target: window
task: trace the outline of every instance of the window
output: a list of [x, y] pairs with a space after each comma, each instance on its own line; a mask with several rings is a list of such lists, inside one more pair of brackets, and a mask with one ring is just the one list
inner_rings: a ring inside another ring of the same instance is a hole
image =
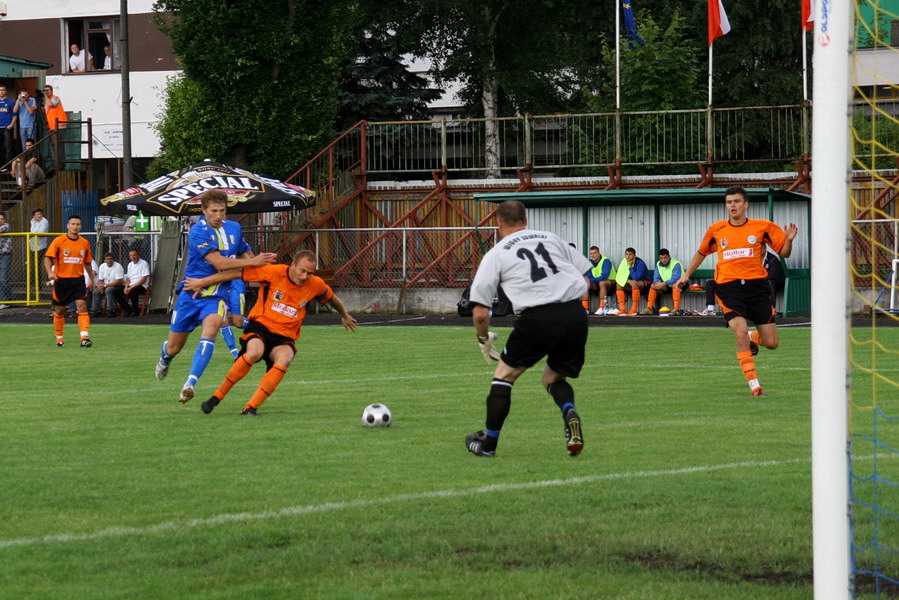
[[[92, 17], [80, 19], [70, 19], [65, 22], [67, 37], [64, 41], [65, 45], [63, 50], [65, 58], [63, 71], [68, 73], [85, 71], [119, 71], [121, 67], [120, 60], [120, 17]], [[80, 57], [74, 57], [72, 50], [76, 44]]]

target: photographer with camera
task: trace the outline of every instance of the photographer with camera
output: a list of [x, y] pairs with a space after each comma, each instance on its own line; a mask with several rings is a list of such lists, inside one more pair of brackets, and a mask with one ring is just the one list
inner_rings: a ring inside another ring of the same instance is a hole
[[22, 151], [26, 151], [26, 140], [36, 138], [35, 134], [37, 103], [35, 99], [31, 98], [27, 89], [21, 88], [14, 106], [14, 111], [18, 117], [19, 131], [19, 135]]

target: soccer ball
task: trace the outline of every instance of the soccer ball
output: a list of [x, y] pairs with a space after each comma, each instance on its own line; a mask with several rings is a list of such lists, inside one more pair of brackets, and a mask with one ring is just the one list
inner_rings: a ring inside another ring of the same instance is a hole
[[391, 412], [387, 406], [382, 404], [371, 404], [366, 407], [363, 412], [361, 418], [361, 422], [364, 427], [371, 428], [380, 428], [389, 427], [392, 423], [392, 416]]
[[668, 306], [663, 306], [659, 309], [658, 314], [660, 316], [669, 316], [671, 310]]

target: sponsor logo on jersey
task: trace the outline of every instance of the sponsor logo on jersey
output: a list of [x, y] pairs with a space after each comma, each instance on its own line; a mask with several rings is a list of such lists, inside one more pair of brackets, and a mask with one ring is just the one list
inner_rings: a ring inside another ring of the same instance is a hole
[[752, 235], [751, 234], [748, 238], [748, 242], [751, 244], [755, 244], [757, 241], [757, 240], [756, 236]]
[[63, 259], [63, 263], [68, 264], [81, 264], [82, 262], [82, 258], [77, 256], [65, 256]]
[[753, 248], [735, 248], [737, 249], [727, 250], [722, 253], [722, 258], [726, 260], [737, 258], [745, 258], [753, 256]]
[[281, 302], [272, 302], [271, 307], [272, 311], [282, 314], [290, 318], [294, 318], [298, 315], [298, 310], [296, 307], [290, 306]]

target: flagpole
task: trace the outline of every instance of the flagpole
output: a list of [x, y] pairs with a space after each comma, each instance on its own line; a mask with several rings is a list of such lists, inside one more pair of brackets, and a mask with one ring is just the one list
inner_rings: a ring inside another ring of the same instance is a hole
[[616, 111], [620, 111], [620, 16], [621, 12], [619, 4], [620, 0], [613, 0], [615, 7], [615, 12], [616, 16], [615, 23], [615, 48], [616, 58], [615, 62], [616, 92]]
[[807, 67], [807, 54], [806, 33], [805, 24], [802, 24], [801, 29], [802, 62], [802, 74], [803, 96], [803, 100], [805, 103], [808, 99]]
[[713, 86], [712, 82], [713, 72], [713, 44], [709, 44], [708, 72], [708, 99], [707, 116], [706, 133], [707, 155], [707, 161], [711, 163], [713, 155], [713, 138], [712, 97]]

